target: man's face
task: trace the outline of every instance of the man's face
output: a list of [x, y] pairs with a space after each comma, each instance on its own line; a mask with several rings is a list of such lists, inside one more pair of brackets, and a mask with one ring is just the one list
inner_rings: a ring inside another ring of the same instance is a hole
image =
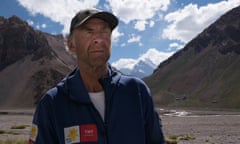
[[96, 18], [92, 18], [88, 20], [84, 23], [84, 24], [74, 30], [71, 37], [71, 43], [73, 43], [69, 47], [70, 50], [76, 53], [78, 59], [78, 63], [80, 66], [83, 65], [92, 67], [96, 67], [101, 66], [106, 64], [110, 56], [111, 50], [111, 30], [108, 24], [104, 21], [100, 19]]

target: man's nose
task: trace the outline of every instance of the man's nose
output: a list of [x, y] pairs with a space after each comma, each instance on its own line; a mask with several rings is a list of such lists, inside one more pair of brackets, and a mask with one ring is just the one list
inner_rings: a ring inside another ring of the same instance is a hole
[[99, 43], [103, 42], [106, 38], [106, 34], [101, 32], [95, 32], [94, 35], [94, 43]]
[[104, 40], [104, 38], [99, 36], [100, 37], [95, 37], [94, 39], [94, 43], [102, 43]]

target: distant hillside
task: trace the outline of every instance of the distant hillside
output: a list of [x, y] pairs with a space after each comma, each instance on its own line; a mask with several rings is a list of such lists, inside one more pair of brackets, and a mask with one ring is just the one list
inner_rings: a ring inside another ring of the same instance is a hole
[[240, 7], [237, 7], [225, 14], [214, 23], [207, 28], [195, 38], [191, 41], [181, 50], [177, 52], [167, 60], [161, 63], [151, 76], [144, 79], [150, 87], [153, 93], [156, 103], [162, 106], [196, 107], [232, 108], [240, 108], [240, 18]]
[[8, 19], [3, 18], [5, 17], [0, 17], [0, 82], [0, 108], [7, 107], [32, 107], [46, 91], [48, 89], [57, 83], [68, 73], [74, 68], [75, 62], [74, 58], [65, 50], [64, 41], [63, 37], [60, 35], [56, 36], [40, 32], [35, 30], [31, 27], [25, 22], [15, 16], [13, 16]]

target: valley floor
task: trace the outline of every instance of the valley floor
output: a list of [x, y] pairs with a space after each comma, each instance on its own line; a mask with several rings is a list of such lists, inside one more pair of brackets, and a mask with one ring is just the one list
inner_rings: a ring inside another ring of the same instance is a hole
[[179, 111], [171, 112], [170, 114], [168, 113], [161, 115], [164, 134], [168, 137], [178, 137], [178, 144], [233, 144], [240, 143], [240, 112], [213, 111], [183, 111]]
[[[166, 137], [177, 137], [178, 144], [233, 144], [240, 143], [240, 112], [214, 111], [194, 111], [172, 110], [165, 111], [160, 112], [160, 116], [162, 120], [163, 130]], [[0, 141], [13, 140], [26, 140], [28, 139], [31, 126], [32, 116], [33, 111], [31, 110], [24, 111], [20, 110], [14, 111], [16, 110], [0, 110]], [[23, 128], [18, 129], [14, 129], [12, 126], [19, 127], [23, 126]]]

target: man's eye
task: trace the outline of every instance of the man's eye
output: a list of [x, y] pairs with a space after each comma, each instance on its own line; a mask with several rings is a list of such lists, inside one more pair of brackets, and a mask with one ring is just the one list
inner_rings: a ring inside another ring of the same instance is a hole
[[85, 31], [90, 34], [94, 32], [90, 30], [89, 30]]
[[106, 34], [110, 33], [108, 31], [103, 31], [102, 33]]
[[112, 33], [110, 32], [112, 31], [105, 30], [100, 33], [109, 34]]

